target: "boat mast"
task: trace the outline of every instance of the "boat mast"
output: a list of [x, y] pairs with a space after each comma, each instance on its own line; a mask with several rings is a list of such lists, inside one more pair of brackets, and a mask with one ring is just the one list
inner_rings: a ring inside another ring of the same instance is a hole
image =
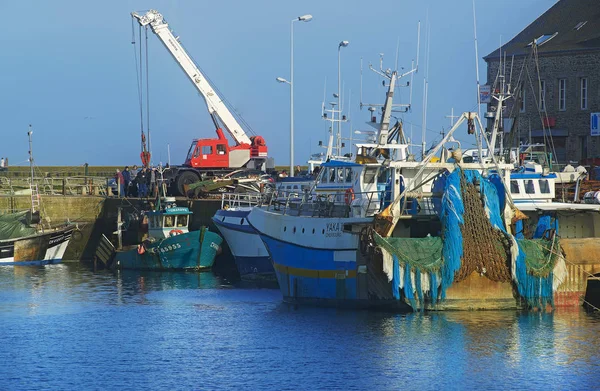
[[34, 213], [36, 212], [36, 204], [39, 205], [39, 201], [37, 199], [37, 191], [35, 191], [34, 178], [34, 162], [32, 148], [32, 133], [33, 133], [31, 124], [30, 123], [28, 132], [29, 146], [29, 152], [30, 174], [30, 180], [31, 202], [31, 212]]

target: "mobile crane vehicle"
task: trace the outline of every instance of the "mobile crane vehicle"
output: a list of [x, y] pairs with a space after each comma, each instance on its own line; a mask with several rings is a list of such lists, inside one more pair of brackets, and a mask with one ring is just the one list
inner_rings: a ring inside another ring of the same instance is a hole
[[[164, 178], [170, 188], [170, 192], [180, 195], [185, 195], [185, 186], [200, 181], [224, 175], [240, 168], [259, 169], [264, 166], [267, 158], [267, 147], [264, 139], [260, 136], [248, 136], [227, 106], [181, 44], [178, 37], [174, 35], [164, 17], [157, 10], [150, 10], [142, 15], [132, 11], [132, 17], [136, 19], [142, 27], [150, 27], [171, 54], [203, 98], [205, 102], [216, 129], [217, 138], [194, 139], [182, 166], [170, 166], [164, 173]], [[223, 131], [225, 129], [236, 143], [230, 146]]]

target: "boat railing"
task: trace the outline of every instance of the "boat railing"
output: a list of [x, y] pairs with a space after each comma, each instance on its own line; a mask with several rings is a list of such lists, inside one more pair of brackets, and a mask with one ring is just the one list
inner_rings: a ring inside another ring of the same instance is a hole
[[226, 193], [222, 194], [221, 203], [221, 209], [235, 208], [244, 207], [253, 207], [259, 205], [261, 205], [266, 197], [266, 195], [262, 193], [251, 192], [249, 193]]
[[323, 194], [316, 194], [308, 192], [301, 193], [295, 192], [286, 192], [278, 191], [273, 194], [265, 205], [267, 209], [275, 210], [285, 215], [320, 217], [368, 217], [374, 215], [388, 205], [390, 198], [386, 191], [374, 191], [353, 193], [343, 192], [338, 192]]

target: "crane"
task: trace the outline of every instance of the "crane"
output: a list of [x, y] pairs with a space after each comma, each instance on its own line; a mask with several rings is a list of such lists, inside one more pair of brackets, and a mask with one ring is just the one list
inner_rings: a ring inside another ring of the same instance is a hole
[[[242, 167], [255, 168], [260, 168], [267, 159], [267, 147], [264, 139], [260, 136], [248, 136], [244, 130], [205, 76], [194, 62], [172, 31], [161, 13], [156, 10], [150, 10], [142, 15], [132, 11], [131, 15], [144, 27], [150, 27], [171, 54], [205, 101], [209, 113], [215, 126], [217, 135], [217, 139], [194, 139], [182, 167], [173, 176], [180, 193], [183, 193], [183, 185], [192, 183], [203, 178], [204, 172], [212, 176], [218, 173], [225, 173]], [[223, 127], [235, 142], [235, 146], [229, 146], [228, 141], [223, 132]]]

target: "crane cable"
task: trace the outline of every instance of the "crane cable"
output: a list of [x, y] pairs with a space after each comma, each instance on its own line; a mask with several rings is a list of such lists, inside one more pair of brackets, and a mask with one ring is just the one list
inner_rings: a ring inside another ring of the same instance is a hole
[[[136, 79], [138, 92], [138, 96], [140, 112], [140, 128], [142, 136], [144, 135], [143, 110], [143, 105], [141, 79], [141, 65], [139, 68], [138, 65], [137, 54], [135, 28], [134, 23], [134, 19], [132, 16], [132, 40], [131, 42], [133, 46], [134, 57], [134, 61], [136, 73]], [[140, 65], [141, 63], [141, 45], [140, 47]], [[141, 35], [141, 25], [140, 27], [140, 37]]]

